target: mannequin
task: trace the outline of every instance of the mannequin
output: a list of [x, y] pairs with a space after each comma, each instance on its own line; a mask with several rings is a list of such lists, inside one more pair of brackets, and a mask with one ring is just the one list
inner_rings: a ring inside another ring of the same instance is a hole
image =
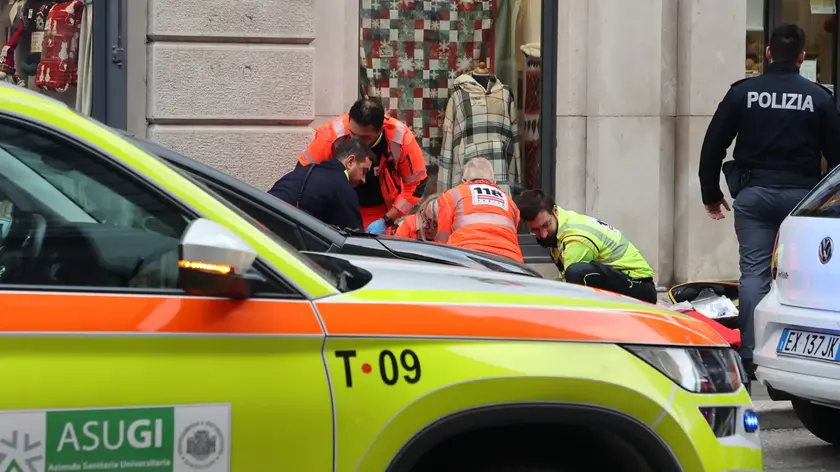
[[475, 157], [487, 158], [494, 163], [497, 183], [501, 189], [510, 194], [511, 190], [518, 188], [521, 182], [521, 168], [516, 105], [512, 90], [491, 73], [485, 61], [479, 61], [474, 69], [457, 77], [451, 89], [451, 95], [446, 106], [436, 191], [443, 192], [452, 188], [460, 183], [464, 164]]
[[480, 85], [487, 90], [490, 82], [490, 72], [487, 66], [485, 61], [479, 61], [477, 67], [474, 68], [472, 76]]

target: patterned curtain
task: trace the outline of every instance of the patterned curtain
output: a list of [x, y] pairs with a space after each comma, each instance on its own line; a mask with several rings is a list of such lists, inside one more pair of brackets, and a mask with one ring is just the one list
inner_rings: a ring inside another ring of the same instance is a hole
[[360, 25], [361, 93], [366, 97], [380, 100], [388, 113], [407, 124], [413, 131], [426, 155], [427, 164], [435, 162], [440, 153], [443, 117], [452, 84], [456, 77], [474, 68], [479, 61], [484, 61], [493, 72], [493, 29], [497, 0], [361, 0]]

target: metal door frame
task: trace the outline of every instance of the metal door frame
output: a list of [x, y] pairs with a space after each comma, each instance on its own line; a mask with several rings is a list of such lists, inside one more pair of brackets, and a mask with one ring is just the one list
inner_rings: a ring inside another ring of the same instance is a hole
[[[555, 195], [556, 172], [557, 126], [557, 104], [556, 100], [558, 48], [559, 8], [557, 0], [541, 0], [541, 12], [542, 22], [540, 39], [541, 43], [540, 112], [539, 132], [540, 136], [540, 187], [547, 195]], [[538, 245], [532, 234], [519, 234], [519, 243], [526, 263], [553, 263], [546, 249]]]
[[125, 130], [127, 126], [127, 79], [125, 49], [126, 51], [127, 0], [91, 0], [94, 9], [93, 16], [93, 53], [92, 102], [91, 117], [111, 127]]
[[[782, 23], [782, 0], [765, 0], [764, 5], [764, 31], [765, 45], [769, 45], [770, 36], [774, 28]], [[834, 100], [840, 110], [840, 101], [837, 100], [838, 86], [840, 83], [840, 48], [838, 48], [838, 38], [840, 38], [840, 34], [838, 34], [838, 29], [839, 25], [835, 22], [833, 53], [835, 64], [835, 68], [833, 76], [834, 80]], [[836, 6], [839, 0], [835, 0]], [[809, 1], [807, 0], [797, 0], [800, 1]], [[837, 12], [835, 16], [837, 19]]]

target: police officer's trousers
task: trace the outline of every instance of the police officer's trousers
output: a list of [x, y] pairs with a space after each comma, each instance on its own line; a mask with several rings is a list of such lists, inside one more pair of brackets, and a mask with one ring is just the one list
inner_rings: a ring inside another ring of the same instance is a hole
[[751, 372], [755, 336], [753, 319], [755, 307], [768, 292], [771, 281], [771, 273], [770, 269], [775, 238], [782, 222], [800, 200], [808, 193], [808, 189], [759, 187], [747, 187], [739, 193], [734, 203], [734, 223], [739, 246], [739, 262], [741, 275], [739, 286], [739, 322], [742, 340], [741, 355]]

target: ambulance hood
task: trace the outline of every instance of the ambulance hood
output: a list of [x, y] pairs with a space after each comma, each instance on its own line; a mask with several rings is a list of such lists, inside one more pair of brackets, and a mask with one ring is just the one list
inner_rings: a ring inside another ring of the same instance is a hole
[[[384, 330], [381, 335], [429, 336], [433, 337], [462, 336], [486, 339], [496, 337], [515, 339], [556, 340], [589, 340], [597, 342], [721, 346], [727, 346], [726, 341], [708, 325], [692, 318], [628, 297], [608, 292], [546, 279], [435, 264], [336, 254], [306, 254], [314, 259], [336, 257], [370, 273], [371, 277], [362, 287], [317, 301], [322, 316], [329, 316], [332, 303], [371, 304], [371, 308], [360, 308], [349, 313], [362, 316], [366, 313], [387, 313], [375, 323], [354, 322], [346, 310], [342, 312], [341, 319], [347, 329], [361, 336], [366, 329]], [[395, 305], [383, 312], [382, 305]]]
[[652, 305], [622, 295], [602, 293], [589, 288], [553, 280], [524, 276], [501, 272], [480, 270], [448, 265], [340, 254], [329, 254], [338, 257], [366, 270], [373, 274], [373, 279], [361, 290], [436, 291], [489, 292], [497, 294], [502, 293], [514, 295], [570, 297], [595, 301], [619, 301], [633, 305], [637, 308], [648, 308]]

